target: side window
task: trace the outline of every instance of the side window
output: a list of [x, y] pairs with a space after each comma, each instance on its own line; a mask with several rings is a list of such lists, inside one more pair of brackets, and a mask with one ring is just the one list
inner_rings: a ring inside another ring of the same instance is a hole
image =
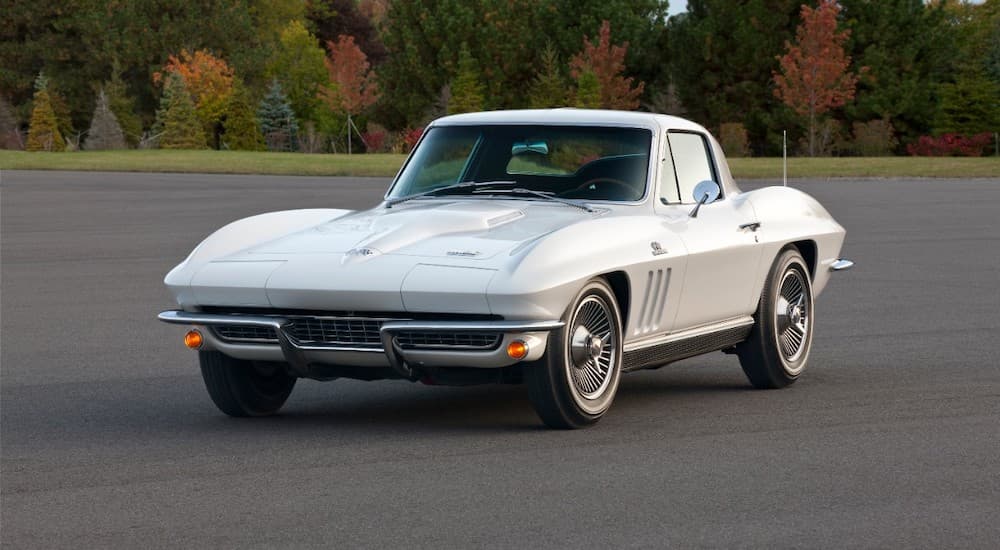
[[669, 138], [670, 148], [676, 173], [681, 203], [693, 203], [693, 192], [696, 185], [700, 182], [706, 180], [718, 181], [715, 177], [707, 142], [701, 134], [682, 132], [669, 132]]
[[682, 202], [679, 195], [675, 171], [668, 138], [664, 139], [660, 175], [660, 186], [659, 193], [660, 201], [665, 204], [676, 204]]

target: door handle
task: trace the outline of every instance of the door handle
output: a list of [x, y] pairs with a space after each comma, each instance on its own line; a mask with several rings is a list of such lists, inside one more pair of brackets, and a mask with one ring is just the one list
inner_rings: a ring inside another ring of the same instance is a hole
[[760, 228], [761, 224], [760, 222], [752, 222], [739, 225], [739, 230], [748, 230], [756, 232]]

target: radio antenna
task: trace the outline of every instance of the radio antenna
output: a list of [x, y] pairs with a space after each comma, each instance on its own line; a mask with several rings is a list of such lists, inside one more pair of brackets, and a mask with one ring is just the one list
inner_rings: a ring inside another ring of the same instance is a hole
[[787, 187], [787, 131], [783, 130], [783, 186]]

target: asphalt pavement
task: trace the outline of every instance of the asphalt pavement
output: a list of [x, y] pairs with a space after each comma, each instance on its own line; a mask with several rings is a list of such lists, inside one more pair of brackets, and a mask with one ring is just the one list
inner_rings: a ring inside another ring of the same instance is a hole
[[789, 182], [818, 198], [849, 231], [843, 255], [856, 261], [856, 269], [837, 275], [817, 302], [817, 329], [809, 368], [798, 383], [785, 390], [757, 391], [748, 386], [735, 357], [717, 353], [626, 376], [609, 415], [592, 429], [564, 432], [541, 429], [522, 386], [432, 387], [404, 382], [300, 382], [280, 417], [232, 420], [215, 410], [204, 389], [194, 355], [181, 345], [182, 328], [156, 322], [155, 313], [172, 305], [161, 279], [200, 239], [228, 221], [265, 211], [312, 207], [361, 208], [377, 203], [387, 179], [313, 178], [4, 171], [0, 176], [0, 245], [2, 320], [0, 364], [0, 545], [7, 548], [215, 547], [592, 548], [612, 547], [997, 548], [1000, 524], [1000, 179], [812, 180]]

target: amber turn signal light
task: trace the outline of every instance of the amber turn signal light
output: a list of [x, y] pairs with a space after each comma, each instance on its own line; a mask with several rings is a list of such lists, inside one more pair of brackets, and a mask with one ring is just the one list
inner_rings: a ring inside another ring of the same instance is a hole
[[509, 357], [519, 360], [524, 358], [528, 353], [528, 347], [526, 343], [520, 340], [516, 340], [509, 343], [507, 347], [507, 353]]
[[188, 348], [193, 349], [198, 349], [202, 346], [203, 342], [203, 336], [198, 330], [192, 329], [187, 332], [184, 337], [184, 343]]

